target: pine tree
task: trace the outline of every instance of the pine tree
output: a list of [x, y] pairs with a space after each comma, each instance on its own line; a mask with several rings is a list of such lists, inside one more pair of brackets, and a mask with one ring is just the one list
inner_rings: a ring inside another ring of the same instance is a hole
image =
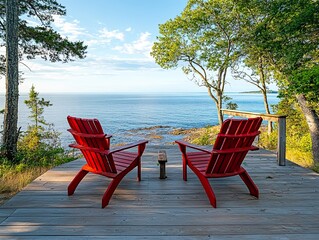
[[21, 141], [27, 149], [34, 150], [39, 148], [41, 144], [46, 144], [46, 141], [52, 140], [57, 143], [59, 134], [53, 130], [53, 124], [49, 123], [45, 120], [43, 115], [45, 107], [49, 107], [53, 105], [44, 99], [39, 97], [39, 93], [35, 91], [35, 88], [32, 84], [29, 94], [29, 99], [24, 101], [24, 102], [30, 110], [30, 114], [29, 119], [30, 117], [32, 125], [30, 123], [26, 132], [23, 136]]

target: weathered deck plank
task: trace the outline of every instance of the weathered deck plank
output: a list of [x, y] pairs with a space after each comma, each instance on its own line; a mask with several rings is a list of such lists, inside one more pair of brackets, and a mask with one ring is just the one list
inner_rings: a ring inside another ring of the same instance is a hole
[[[211, 180], [217, 199], [217, 209], [212, 208], [199, 181], [193, 173], [189, 171], [187, 183], [182, 180], [181, 161], [181, 156], [176, 146], [162, 146], [164, 147], [148, 147], [143, 158], [142, 181], [137, 183], [135, 170], [125, 177], [115, 192], [108, 207], [101, 209], [101, 198], [109, 182], [106, 178], [94, 175], [88, 175], [80, 185], [73, 196], [67, 196], [66, 187], [83, 163], [83, 159], [63, 165], [49, 171], [30, 184], [22, 191], [0, 207], [0, 239], [11, 239], [139, 239], [217, 239], [319, 239], [319, 175], [288, 162], [287, 166], [283, 167], [277, 166], [275, 154], [265, 151], [254, 152], [248, 156], [244, 165], [259, 188], [260, 192], [260, 200], [249, 195], [248, 191], [238, 176], [236, 177]], [[167, 150], [168, 161], [166, 172], [168, 178], [164, 180], [159, 179], [159, 166], [157, 166], [157, 153], [160, 148]]]

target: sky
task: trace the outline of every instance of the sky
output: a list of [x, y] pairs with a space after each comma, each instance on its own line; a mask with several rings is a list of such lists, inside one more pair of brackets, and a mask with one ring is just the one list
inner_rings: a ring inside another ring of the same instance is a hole
[[[175, 92], [196, 92], [207, 91], [201, 87], [190, 81], [180, 68], [169, 70], [161, 69], [150, 55], [151, 48], [158, 35], [158, 26], [175, 17], [181, 13], [186, 5], [187, 0], [66, 0], [58, 0], [67, 10], [67, 16], [56, 16], [53, 25], [61, 34], [73, 41], [83, 41], [88, 46], [86, 58], [67, 63], [53, 63], [39, 59], [35, 60], [23, 61], [20, 65], [20, 70], [24, 72], [24, 80], [20, 85], [20, 93], [28, 92], [33, 84], [39, 93], [48, 93], [57, 92], [61, 93], [124, 92], [160, 92], [164, 93]], [[250, 90], [256, 90], [253, 86], [231, 79], [227, 80], [231, 83], [226, 86], [226, 91], [235, 92]], [[1, 92], [5, 91], [4, 81], [1, 81]]]

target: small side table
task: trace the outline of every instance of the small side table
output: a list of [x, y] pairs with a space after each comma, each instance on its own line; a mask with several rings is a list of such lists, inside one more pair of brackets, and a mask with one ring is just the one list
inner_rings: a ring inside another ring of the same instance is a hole
[[158, 162], [160, 166], [160, 177], [158, 178], [162, 179], [166, 179], [167, 178], [166, 173], [166, 165], [165, 167], [167, 160], [167, 155], [165, 150], [159, 150], [158, 153]]

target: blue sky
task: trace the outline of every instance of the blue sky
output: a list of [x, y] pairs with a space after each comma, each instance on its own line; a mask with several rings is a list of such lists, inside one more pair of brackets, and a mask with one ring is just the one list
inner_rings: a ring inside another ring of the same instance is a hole
[[[38, 92], [42, 93], [47, 92], [156, 92], [192, 92], [207, 91], [193, 83], [183, 74], [181, 69], [167, 70], [161, 69], [151, 57], [149, 53], [158, 33], [158, 25], [180, 14], [186, 5], [188, 0], [63, 0], [57, 1], [67, 8], [67, 15], [63, 17], [55, 17], [54, 26], [63, 36], [67, 36], [70, 40], [82, 40], [88, 46], [86, 59], [78, 60], [67, 64], [46, 62], [42, 60], [24, 61], [28, 68], [21, 64], [19, 69], [24, 72], [24, 81], [20, 86], [20, 92], [28, 92], [33, 84]], [[226, 91], [256, 90], [253, 87], [242, 82], [229, 80], [232, 84], [226, 86]]]

